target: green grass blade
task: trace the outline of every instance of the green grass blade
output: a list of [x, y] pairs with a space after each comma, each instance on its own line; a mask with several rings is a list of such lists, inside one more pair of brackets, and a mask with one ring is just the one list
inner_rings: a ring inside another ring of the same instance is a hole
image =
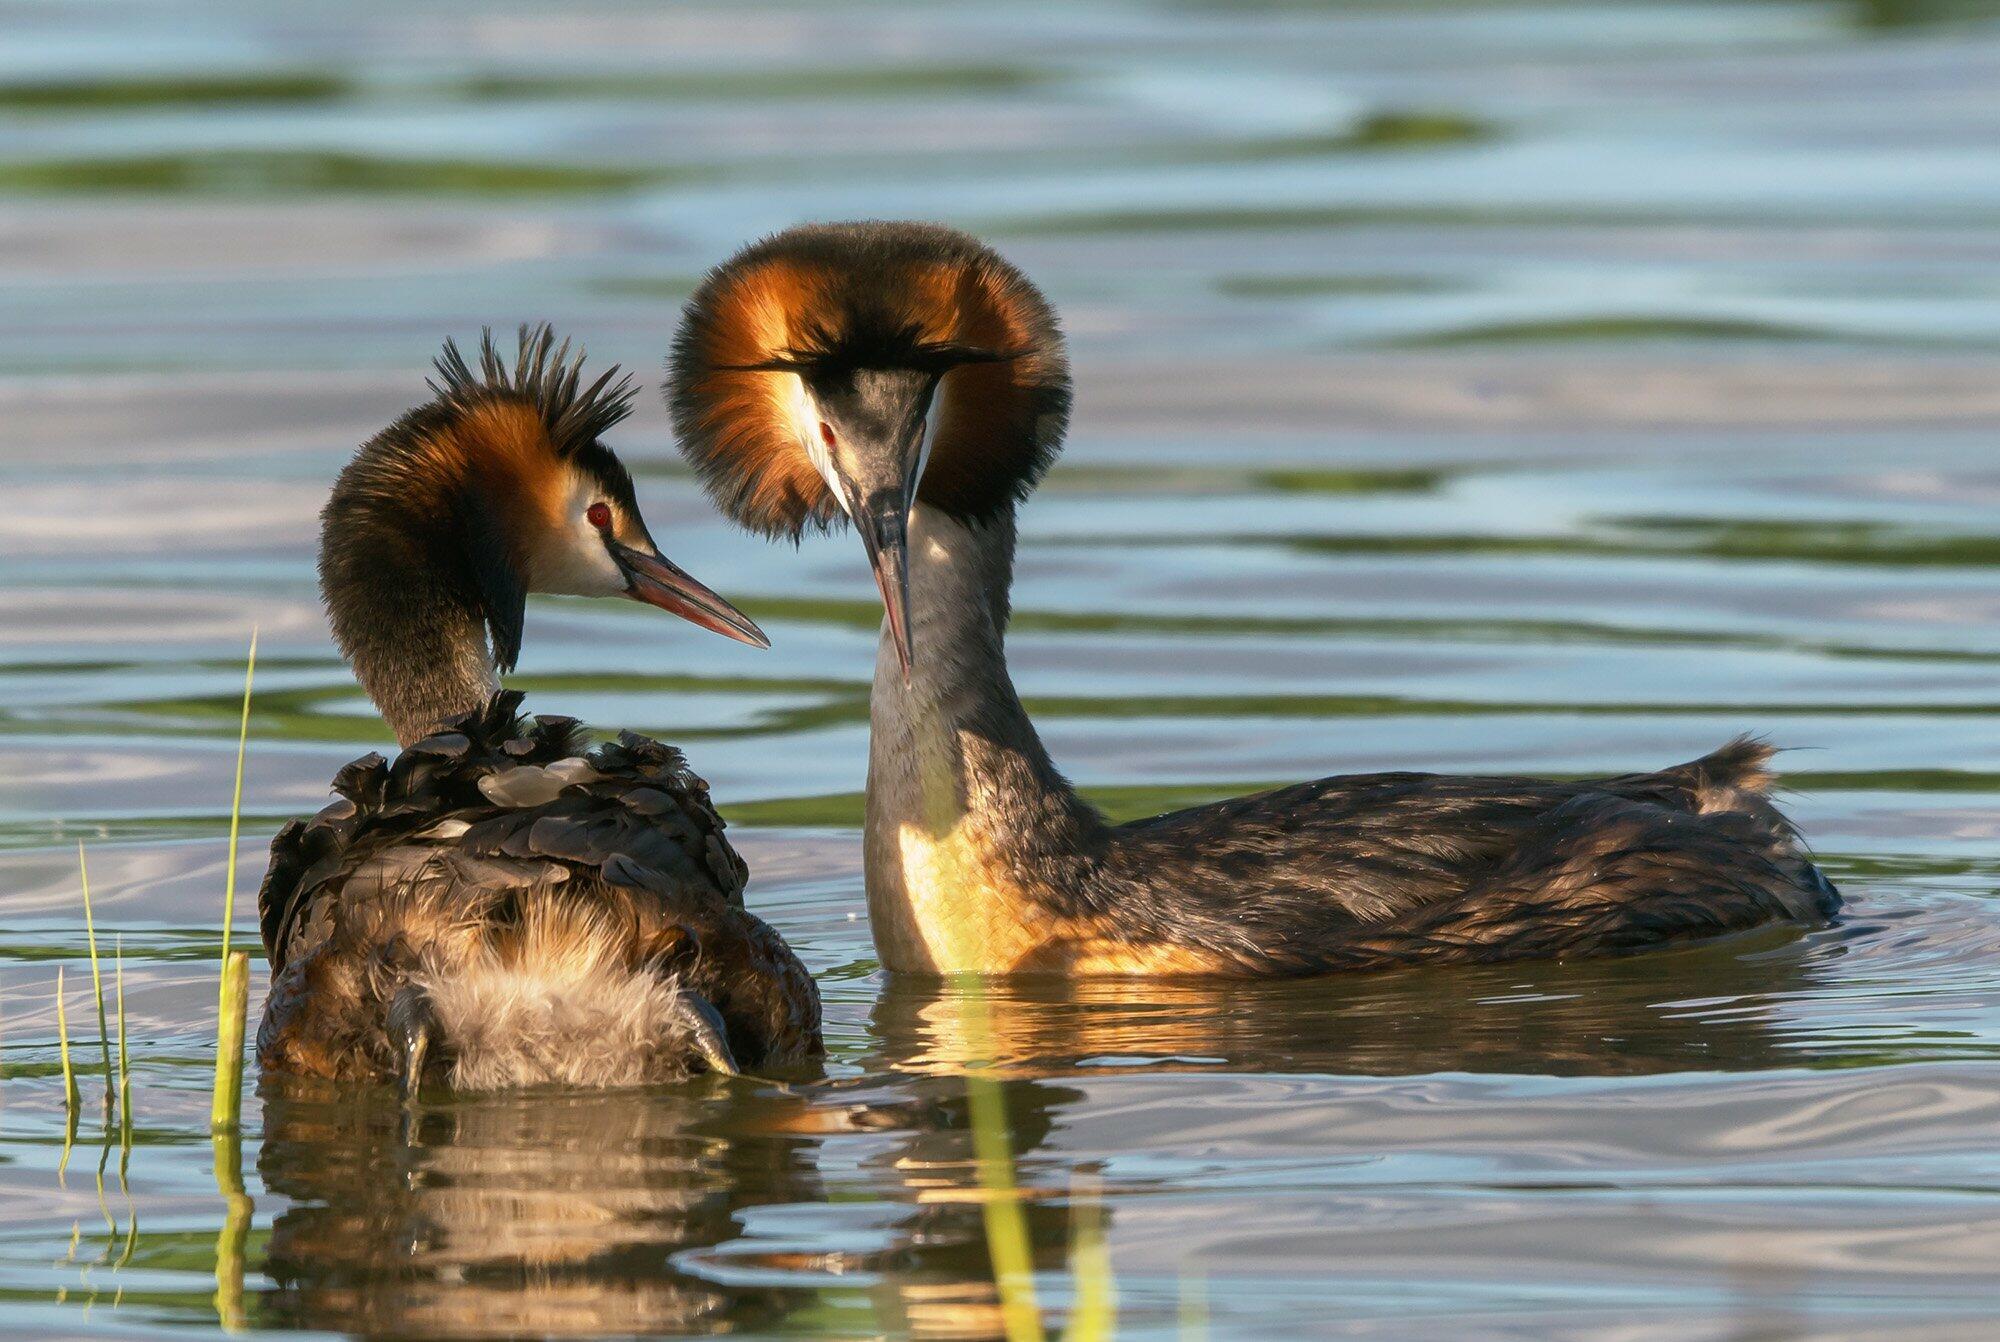
[[72, 1065], [66, 1014], [66, 986], [63, 966], [58, 966], [58, 977], [56, 1002], [60, 1057], [65, 1091], [65, 1135], [58, 1171], [59, 1185], [66, 1185], [66, 1171], [76, 1134], [81, 1097]]
[[210, 1129], [216, 1133], [232, 1133], [239, 1130], [248, 993], [248, 954], [229, 949], [233, 921], [243, 786], [258, 634], [253, 626], [247, 658], [230, 820], [222, 933], [222, 971], [219, 984], [217, 1046]]
[[122, 932], [117, 937], [115, 945], [115, 998], [118, 1026], [118, 1083], [122, 1101], [129, 1088], [130, 1072], [126, 1006], [122, 954]]
[[129, 1052], [122, 952], [122, 932], [115, 942], [115, 981], [118, 1030], [118, 1102], [121, 1136], [121, 1182], [123, 1181], [125, 1166], [129, 1159], [132, 1129]]
[[116, 1264], [120, 1269], [127, 1264], [136, 1248], [138, 1223], [136, 1203], [131, 1194], [129, 1172], [133, 1143], [133, 1112], [131, 1100], [129, 1054], [122, 954], [122, 933], [115, 943], [116, 998], [118, 1018], [119, 1060], [119, 1156], [118, 1175], [119, 1187], [126, 1200], [130, 1220], [123, 1251]]
[[100, 1157], [95, 1170], [95, 1192], [100, 1212], [107, 1226], [106, 1248], [96, 1261], [100, 1263], [107, 1261], [115, 1250], [119, 1239], [119, 1226], [109, 1204], [105, 1175], [112, 1149], [111, 1136], [107, 1128], [100, 1146]]
[[79, 867], [87, 934], [87, 939], [105, 1082], [105, 1104], [107, 1125], [115, 1086], [110, 1047], [106, 1005], [101, 979], [101, 968], [94, 926], [94, 917], [84, 844], [79, 840], [78, 847]]
[[70, 1042], [66, 1016], [66, 993], [65, 972], [63, 966], [58, 966], [58, 976], [56, 1000], [60, 1058], [64, 1083], [66, 1105], [73, 1110], [80, 1105], [81, 1095], [72, 1066]]
[[[229, 832], [229, 844], [226, 861], [225, 909], [222, 930], [222, 958], [225, 968], [228, 962], [237, 874], [237, 852], [242, 804], [243, 786], [258, 637], [258, 629], [253, 625], [247, 658]], [[226, 977], [223, 991], [226, 996]]]
[[969, 1052], [975, 1061], [966, 1076], [976, 1167], [985, 1194], [981, 1205], [1007, 1342], [1041, 1342], [1045, 1339], [1035, 1295], [1031, 1243], [1013, 1162], [1011, 1130], [1001, 1082], [979, 1069], [990, 1065], [991, 1039], [989, 1012], [983, 981], [974, 975], [955, 975]]
[[1063, 1342], [1109, 1342], [1116, 1334], [1116, 1286], [1104, 1233], [1104, 1213], [1100, 1189], [1095, 1179], [1077, 1178], [1072, 1194], [1072, 1243], [1070, 1261], [1075, 1297]]

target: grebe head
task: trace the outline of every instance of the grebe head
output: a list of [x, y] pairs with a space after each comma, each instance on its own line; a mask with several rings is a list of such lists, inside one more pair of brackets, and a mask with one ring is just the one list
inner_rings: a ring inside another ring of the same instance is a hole
[[1030, 282], [983, 243], [961, 232], [927, 224], [874, 222], [802, 225], [754, 244], [712, 271], [690, 301], [672, 349], [668, 391], [678, 442], [719, 506], [747, 529], [796, 539], [804, 530], [851, 518], [868, 552], [906, 676], [912, 653], [907, 622], [907, 516], [915, 502], [964, 520], [979, 521], [1011, 506], [1033, 489], [1059, 450], [1071, 400], [1066, 355], [1054, 311]]
[[321, 580], [336, 639], [405, 745], [451, 715], [476, 710], [519, 656], [526, 596], [533, 592], [628, 598], [661, 608], [731, 638], [766, 648], [769, 642], [753, 622], [661, 554], [637, 506], [630, 475], [599, 436], [628, 415], [636, 386], [614, 366], [588, 385], [582, 382], [583, 356], [544, 327], [523, 327], [511, 370], [486, 333], [475, 368], [450, 341], [436, 364], [433, 401], [410, 412], [362, 447], [343, 472], [322, 515]]

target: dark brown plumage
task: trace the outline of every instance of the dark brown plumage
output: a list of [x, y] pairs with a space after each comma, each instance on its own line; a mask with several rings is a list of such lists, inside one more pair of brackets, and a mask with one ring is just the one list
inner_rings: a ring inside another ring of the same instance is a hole
[[[743, 1067], [794, 1061], [818, 1052], [818, 996], [810, 977], [776, 933], [742, 906], [746, 867], [729, 844], [705, 786], [675, 749], [630, 733], [586, 753], [573, 719], [516, 717], [521, 695], [506, 691], [486, 708], [403, 750], [392, 764], [373, 754], [346, 766], [334, 781], [339, 798], [310, 821], [293, 821], [277, 835], [258, 905], [273, 984], [257, 1047], [268, 1069], [346, 1079], [397, 1077], [403, 1049], [389, 1025], [391, 1008], [414, 981], [429, 995], [474, 965], [512, 965], [547, 974], [549, 962], [577, 952], [583, 922], [599, 929], [609, 957], [577, 977], [651, 978], [711, 1005], [724, 1023], [730, 1052]], [[587, 1080], [600, 1065], [621, 1082], [682, 1076], [703, 1053], [685, 1028], [629, 1042], [632, 1057], [547, 1058], [551, 1079]], [[587, 1002], [555, 1046], [575, 1047], [574, 1033], [622, 1023], [588, 1020]], [[530, 932], [538, 921], [547, 940], [536, 946]]]
[[1821, 922], [1839, 906], [1837, 892], [1800, 852], [1796, 832], [1769, 801], [1768, 746], [1743, 738], [1702, 759], [1657, 773], [1578, 781], [1398, 773], [1333, 777], [1121, 825], [1107, 825], [1087, 810], [1047, 826], [1023, 855], [1027, 887], [1050, 912], [1126, 944], [1187, 946], [1218, 956], [1220, 968], [1280, 974], [1383, 968], [1411, 962], [1471, 963], [1625, 953], [1779, 921]]
[[589, 385], [546, 328], [525, 331], [511, 372], [487, 338], [478, 373], [448, 344], [435, 399], [365, 444], [343, 473], [324, 514], [321, 579], [336, 638], [405, 747], [393, 763], [371, 754], [339, 773], [334, 804], [278, 834], [258, 905], [273, 983], [257, 1047], [266, 1069], [341, 1079], [396, 1079], [412, 1090], [429, 1075], [475, 1090], [554, 1081], [611, 1086], [794, 1061], [819, 1053], [819, 1002], [811, 978], [776, 933], [742, 907], [744, 871], [701, 782], [672, 748], [632, 735], [590, 751], [572, 719], [525, 720], [497, 678], [518, 650], [527, 593], [549, 591], [639, 599], [746, 642], [764, 642], [750, 621], [661, 556], [638, 512], [628, 473], [596, 436], [626, 414], [631, 389], [613, 370]]
[[[872, 927], [885, 967], [926, 972], [1285, 975], [1408, 964], [1622, 953], [1776, 921], [1818, 922], [1839, 902], [1769, 798], [1768, 747], [1746, 740], [1664, 772], [1578, 782], [1407, 774], [1336, 777], [1125, 825], [1108, 825], [1055, 768], [1014, 692], [1004, 653], [1015, 539], [1014, 508], [1057, 450], [1069, 403], [1065, 353], [1052, 312], [1025, 278], [973, 238], [925, 225], [835, 224], [797, 229], [759, 243], [711, 274], [676, 339], [671, 396], [683, 444], [717, 502], [747, 528], [780, 534], [846, 512], [873, 562], [887, 612], [873, 693], [866, 854]], [[940, 377], [921, 342], [892, 336], [907, 326], [1002, 356]], [[967, 339], [996, 303], [1024, 318], [1001, 338]], [[1010, 370], [1004, 380], [950, 382], [975, 368]], [[940, 268], [981, 282], [918, 284]]]

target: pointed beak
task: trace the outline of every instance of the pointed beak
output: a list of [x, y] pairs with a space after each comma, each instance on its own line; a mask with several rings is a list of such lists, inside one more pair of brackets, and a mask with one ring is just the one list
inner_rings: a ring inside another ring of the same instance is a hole
[[397, 1054], [399, 1087], [405, 1104], [415, 1104], [422, 1085], [433, 1033], [433, 1018], [428, 998], [415, 985], [405, 985], [395, 994], [387, 1013], [388, 1034]]
[[734, 1076], [742, 1074], [727, 1041], [726, 1025], [717, 1009], [699, 994], [683, 989], [676, 1003], [694, 1051], [714, 1074]]
[[876, 491], [854, 509], [853, 521], [859, 531], [881, 595], [890, 632], [906, 684], [910, 677], [914, 647], [908, 623], [909, 580], [908, 576], [907, 507], [902, 489]]
[[404, 1041], [402, 1049], [400, 1085], [404, 1103], [415, 1103], [423, 1081], [429, 1046], [429, 1033], [427, 1029], [418, 1029]]
[[627, 595], [633, 599], [663, 609], [711, 631], [760, 648], [770, 648], [770, 641], [757, 625], [719, 595], [661, 555], [638, 550], [608, 539], [606, 545], [628, 582]]

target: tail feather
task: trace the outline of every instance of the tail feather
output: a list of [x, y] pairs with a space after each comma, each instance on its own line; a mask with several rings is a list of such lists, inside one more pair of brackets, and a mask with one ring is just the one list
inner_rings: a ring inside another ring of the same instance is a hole
[[1777, 749], [1761, 737], [1746, 734], [1738, 736], [1713, 753], [1667, 772], [1685, 780], [1700, 814], [1738, 814], [1750, 817], [1766, 833], [1769, 856], [1791, 879], [1790, 887], [1779, 892], [1794, 919], [1808, 923], [1830, 919], [1842, 904], [1838, 890], [1813, 863], [1801, 832], [1770, 796], [1777, 783], [1776, 772], [1770, 766]]
[[1763, 738], [1747, 734], [1740, 735], [1706, 756], [1668, 770], [1669, 774], [1686, 779], [1690, 787], [1700, 795], [1711, 792], [1765, 794], [1775, 785], [1776, 773], [1769, 765], [1777, 749]]

